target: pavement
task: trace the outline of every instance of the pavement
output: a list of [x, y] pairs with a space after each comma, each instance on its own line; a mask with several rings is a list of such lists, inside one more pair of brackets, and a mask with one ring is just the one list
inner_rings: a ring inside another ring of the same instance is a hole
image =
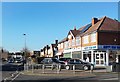
[[[28, 70], [19, 71], [19, 73], [15, 74], [15, 76], [10, 78], [8, 81], [5, 82], [37, 82], [35, 81], [40, 82], [47, 82], [51, 81], [54, 82], [52, 81], [61, 82], [65, 82], [69, 81], [76, 82], [91, 82], [89, 81], [94, 82], [120, 82], [120, 73], [113, 72], [109, 72], [105, 70], [107, 69], [96, 69], [92, 71], [88, 71], [78, 70], [75, 71], [71, 70], [67, 70], [63, 69], [60, 71], [59, 71], [55, 69], [54, 70], [48, 69], [43, 70], [39, 69], [33, 69], [35, 70], [31, 70], [27, 71]], [[7, 75], [8, 73], [7, 71], [3, 71], [3, 74]], [[9, 70], [9, 75], [11, 75], [11, 73]]]
[[31, 81], [36, 82], [36, 81], [41, 82], [47, 82], [51, 81], [54, 82], [52, 81], [63, 82], [71, 81], [76, 82], [90, 82], [88, 81], [94, 82], [98, 82], [96, 81], [101, 82], [120, 82], [119, 77], [120, 75], [118, 73], [114, 72], [107, 72], [104, 70], [94, 70], [93, 72], [87, 71], [81, 71], [83, 70], [78, 71], [78, 70], [74, 72], [75, 71], [69, 70], [62, 70], [62, 71], [58, 73], [55, 69], [53, 73], [53, 70], [52, 73], [50, 72], [51, 70], [48, 70], [43, 73], [43, 71], [41, 70], [34, 70], [32, 73], [32, 69], [31, 71], [25, 71], [21, 72], [19, 76], [17, 77], [16, 78], [13, 82], [15, 81], [15, 82], [17, 81], [22, 82], [26, 82], [30, 81], [31, 82]]

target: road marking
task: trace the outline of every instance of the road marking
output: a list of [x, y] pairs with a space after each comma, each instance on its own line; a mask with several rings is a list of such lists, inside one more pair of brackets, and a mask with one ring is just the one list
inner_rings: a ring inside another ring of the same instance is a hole
[[10, 82], [11, 82], [17, 78], [20, 74], [19, 72]]
[[117, 78], [109, 78], [107, 79], [101, 79], [104, 80], [120, 80]]
[[[15, 74], [17, 74], [15, 77], [19, 74], [17, 70], [16, 72], [11, 74], [11, 76], [10, 77], [7, 77], [4, 79], [5, 81], [6, 82], [6, 80], [11, 79], [14, 77]], [[18, 73], [18, 74], [17, 73]], [[10, 82], [11, 82], [11, 81]]]

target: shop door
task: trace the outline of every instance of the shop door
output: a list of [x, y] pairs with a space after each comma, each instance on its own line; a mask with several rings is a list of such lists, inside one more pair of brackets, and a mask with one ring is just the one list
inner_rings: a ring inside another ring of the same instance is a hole
[[105, 64], [105, 52], [96, 52], [95, 55], [95, 65], [98, 66], [104, 66]]

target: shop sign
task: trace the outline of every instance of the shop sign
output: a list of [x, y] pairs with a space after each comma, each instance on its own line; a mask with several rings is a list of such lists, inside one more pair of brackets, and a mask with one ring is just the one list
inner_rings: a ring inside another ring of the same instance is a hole
[[102, 49], [109, 49], [116, 50], [120, 49], [120, 46], [118, 45], [99, 45], [99, 48]]
[[95, 45], [93, 46], [91, 46], [83, 47], [83, 50], [88, 50], [97, 49], [97, 46]]

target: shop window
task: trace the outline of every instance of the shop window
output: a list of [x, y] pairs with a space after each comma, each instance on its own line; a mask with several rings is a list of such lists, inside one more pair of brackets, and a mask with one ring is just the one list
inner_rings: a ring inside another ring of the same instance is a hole
[[114, 51], [110, 51], [109, 54], [109, 61], [110, 63], [115, 62], [116, 62], [116, 53]]
[[83, 59], [86, 61], [91, 62], [91, 51], [87, 52], [83, 52]]

